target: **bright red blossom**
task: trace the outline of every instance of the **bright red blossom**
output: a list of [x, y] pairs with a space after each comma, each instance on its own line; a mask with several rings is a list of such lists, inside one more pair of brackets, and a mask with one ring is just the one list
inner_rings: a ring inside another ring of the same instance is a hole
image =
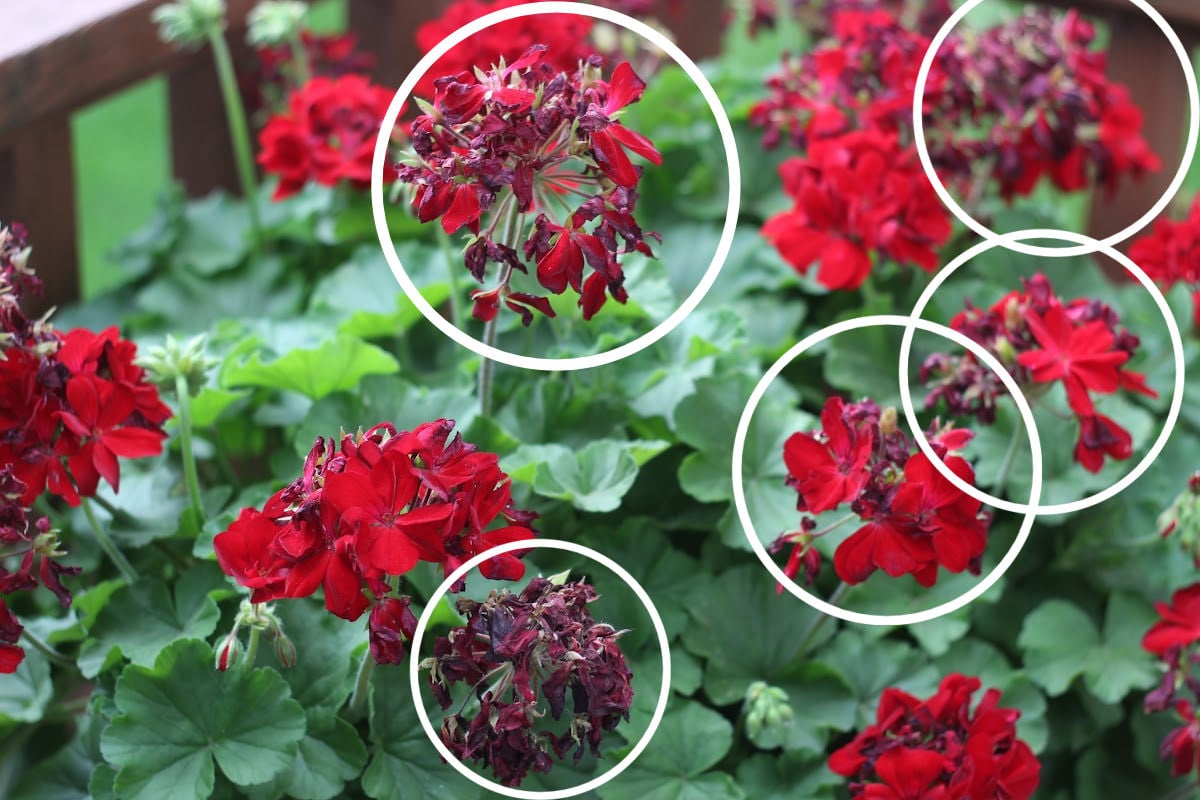
[[[1075, 460], [1091, 473], [1102, 470], [1106, 457], [1122, 461], [1132, 457], [1133, 443], [1129, 433], [1115, 421], [1097, 411], [1094, 396], [1126, 391], [1157, 398], [1142, 374], [1125, 368], [1139, 347], [1139, 339], [1120, 325], [1120, 317], [1113, 308], [1098, 300], [1079, 298], [1067, 301], [1056, 295], [1046, 276], [1039, 274], [1023, 281], [1023, 289], [1011, 292], [985, 310], [970, 304], [951, 320], [951, 326], [985, 347], [1002, 362], [1030, 398], [1043, 396], [1047, 384], [1062, 382], [1070, 408], [1079, 421], [1079, 435], [1074, 451]], [[986, 425], [994, 421], [997, 399], [1006, 393], [998, 379], [971, 354], [956, 356], [939, 353], [929, 357], [922, 366], [921, 380], [933, 387], [925, 402], [927, 409], [944, 402], [950, 414], [974, 416]]]
[[[290, 94], [287, 112], [272, 116], [259, 134], [260, 151], [258, 161], [264, 171], [280, 177], [273, 199], [279, 200], [296, 193], [311, 181], [333, 187], [344, 182], [361, 189], [369, 187], [374, 149], [381, 124], [393, 94], [383, 87], [372, 85], [364, 76], [351, 74], [336, 78], [316, 77]], [[385, 183], [395, 179], [392, 174], [384, 174]]]
[[[956, 574], [968, 570], [978, 575], [991, 517], [980, 502], [963, 493], [938, 472], [923, 452], [912, 453], [915, 445], [894, 426], [895, 410], [881, 412], [871, 400], [848, 404], [836, 396], [827, 401], [821, 415], [821, 429], [815, 433], [794, 433], [784, 444], [784, 462], [788, 470], [787, 483], [798, 491], [797, 510], [817, 514], [846, 505], [865, 524], [836, 547], [833, 566], [840, 579], [850, 584], [862, 583], [879, 568], [895, 578], [910, 573], [923, 587], [935, 584], [940, 567]], [[820, 556], [812, 543], [833, 529], [815, 532], [816, 520], [804, 517], [799, 530], [782, 535], [773, 545], [774, 550], [792, 546], [784, 571], [791, 578], [803, 567], [810, 582], [819, 568]], [[936, 425], [928, 434], [935, 450], [951, 470], [968, 483], [974, 483], [974, 472], [964, 458], [951, 454], [969, 443], [973, 433], [962, 429], [938, 429]]]
[[886, 258], [932, 271], [939, 265], [936, 249], [948, 241], [951, 231], [949, 217], [924, 175], [912, 149], [900, 147], [895, 135], [869, 130], [814, 141], [805, 157], [789, 159], [779, 167], [785, 190], [795, 202], [794, 208], [768, 219], [761, 232], [799, 273], [806, 273], [814, 262], [821, 262], [815, 279], [827, 289], [856, 289], [863, 283], [875, 259]]
[[[346, 435], [335, 449], [333, 440], [318, 439], [306, 460], [303, 475], [268, 499], [263, 509], [245, 508], [228, 530], [215, 536], [214, 545], [221, 569], [251, 590], [252, 603], [307, 596], [322, 588], [328, 611], [347, 620], [356, 620], [369, 608], [372, 653], [380, 662], [395, 663], [404, 657], [403, 641], [412, 636], [406, 597], [394, 597], [387, 577], [405, 574], [422, 560], [440, 564], [448, 573], [471, 557], [499, 543], [532, 538], [535, 514], [512, 507], [507, 475], [499, 469], [497, 455], [481, 452], [452, 433], [454, 422], [439, 419], [409, 431], [399, 431], [386, 422], [356, 436]], [[511, 580], [521, 577], [524, 567], [516, 554], [506, 554], [487, 561], [480, 569], [486, 577]]]
[[855, 800], [1029, 800], [1040, 781], [1040, 764], [1028, 746], [1017, 737], [1016, 724], [1020, 712], [999, 707], [1000, 692], [991, 688], [972, 711], [972, 698], [981, 686], [979, 679], [953, 673], [943, 679], [936, 694], [924, 701], [895, 688], [885, 689], [878, 705], [875, 724], [861, 731], [854, 740], [832, 753], [827, 764], [832, 771], [851, 779], [848, 789]]
[[1186, 216], [1181, 221], [1163, 218], [1156, 221], [1151, 231], [1137, 239], [1130, 245], [1128, 256], [1146, 272], [1149, 277], [1166, 290], [1180, 282], [1193, 291], [1193, 324], [1200, 328], [1200, 194], [1193, 198]]

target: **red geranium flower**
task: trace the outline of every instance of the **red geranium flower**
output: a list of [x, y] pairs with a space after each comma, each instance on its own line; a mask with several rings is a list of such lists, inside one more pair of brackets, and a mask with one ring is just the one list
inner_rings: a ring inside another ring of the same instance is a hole
[[1159, 602], [1155, 606], [1161, 620], [1153, 625], [1145, 635], [1142, 641], [1143, 648], [1156, 655], [1162, 655], [1172, 648], [1189, 645], [1200, 640], [1200, 582], [1179, 590], [1172, 595], [1170, 604]]
[[1088, 391], [1107, 393], [1115, 392], [1121, 385], [1119, 366], [1128, 361], [1129, 353], [1114, 350], [1114, 337], [1104, 321], [1097, 320], [1078, 326], [1073, 325], [1062, 306], [1052, 306], [1041, 316], [1034, 312], [1025, 316], [1030, 331], [1042, 349], [1032, 349], [1018, 355], [1018, 363], [1030, 369], [1033, 379], [1038, 382], [1063, 381], [1071, 408], [1079, 415], [1089, 415], [1095, 412]]
[[[369, 186], [376, 138], [393, 94], [383, 87], [373, 85], [362, 75], [347, 75], [337, 78], [316, 77], [292, 93], [289, 99], [287, 112], [272, 117], [259, 134], [261, 151], [257, 160], [265, 172], [281, 176], [273, 198], [279, 200], [296, 193], [310, 181], [333, 187], [344, 181], [360, 189]], [[394, 181], [394, 175], [386, 170], [383, 181]]]
[[857, 497], [869, 477], [866, 467], [875, 443], [873, 433], [868, 427], [857, 428], [847, 424], [844, 418], [845, 406], [841, 398], [835, 397], [826, 402], [821, 414], [821, 430], [824, 435], [824, 443], [811, 435], [800, 433], [793, 434], [784, 445], [784, 461], [788, 468], [788, 483], [799, 491], [804, 510], [819, 514]]
[[25, 654], [23, 649], [16, 645], [23, 631], [23, 627], [9, 609], [2, 598], [0, 598], [0, 674], [10, 674], [16, 671], [23, 659]]

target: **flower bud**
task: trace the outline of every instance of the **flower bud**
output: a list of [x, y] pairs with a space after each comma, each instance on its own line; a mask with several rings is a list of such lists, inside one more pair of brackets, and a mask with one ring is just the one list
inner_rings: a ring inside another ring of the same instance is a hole
[[149, 380], [157, 385], [175, 389], [177, 377], [181, 376], [186, 380], [188, 394], [195, 397], [206, 383], [208, 370], [217, 365], [219, 361], [208, 356], [205, 351], [207, 339], [203, 334], [194, 337], [182, 343], [168, 334], [163, 345], [147, 348], [137, 363], [147, 370]]
[[274, 641], [276, 657], [283, 668], [288, 669], [295, 665], [297, 658], [297, 651], [295, 645], [287, 636], [280, 632], [276, 637]]
[[251, 44], [257, 46], [279, 45], [287, 42], [299, 34], [307, 13], [307, 7], [304, 3], [293, 0], [263, 0], [247, 15], [247, 41]]
[[769, 685], [762, 681], [754, 681], [747, 690], [744, 706], [746, 714], [746, 731], [751, 738], [770, 733], [777, 729], [790, 725], [794, 718], [794, 713], [789, 703], [787, 692], [781, 688]]
[[226, 7], [224, 0], [179, 0], [158, 7], [152, 13], [152, 19], [159, 27], [160, 38], [165, 42], [189, 46], [201, 45], [210, 35], [221, 32], [225, 26]]
[[241, 647], [240, 640], [236, 637], [236, 629], [222, 641], [215, 654], [215, 666], [218, 670], [223, 672], [229, 669], [229, 667], [236, 663], [241, 654]]

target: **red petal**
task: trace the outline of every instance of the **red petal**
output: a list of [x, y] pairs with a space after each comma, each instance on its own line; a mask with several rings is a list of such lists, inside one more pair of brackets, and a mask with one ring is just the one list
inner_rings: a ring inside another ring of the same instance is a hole
[[103, 437], [103, 444], [117, 456], [132, 458], [154, 456], [159, 455], [162, 451], [162, 444], [165, 434], [161, 432], [139, 427], [123, 427], [106, 433]]
[[464, 184], [455, 190], [453, 200], [442, 217], [441, 224], [447, 234], [453, 234], [465, 225], [471, 225], [472, 232], [477, 232], [477, 225], [480, 215], [480, 205], [478, 194], [474, 188]]
[[614, 126], [610, 125], [606, 128], [592, 133], [591, 140], [597, 164], [606, 175], [623, 188], [635, 188], [641, 176], [622, 147], [612, 135], [611, 130]]
[[638, 101], [642, 96], [646, 87], [645, 83], [635, 72], [631, 65], [627, 62], [623, 62], [614, 69], [609, 85], [609, 95], [603, 110], [605, 114], [610, 116], [614, 113], [630, 104]]
[[641, 156], [656, 165], [662, 165], [662, 156], [650, 139], [618, 123], [614, 123], [609, 126], [608, 130], [616, 140], [633, 152]]

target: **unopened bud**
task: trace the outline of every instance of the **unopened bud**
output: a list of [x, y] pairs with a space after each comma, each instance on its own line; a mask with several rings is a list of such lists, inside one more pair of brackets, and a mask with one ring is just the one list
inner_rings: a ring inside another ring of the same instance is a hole
[[159, 27], [159, 34], [162, 41], [188, 46], [199, 46], [211, 35], [222, 31], [225, 26], [226, 7], [224, 0], [179, 0], [157, 7], [152, 13], [152, 19]]
[[241, 654], [241, 644], [234, 631], [226, 637], [218, 648], [215, 657], [215, 665], [218, 670], [223, 672], [229, 669], [229, 667], [236, 663]]
[[299, 34], [307, 13], [307, 7], [304, 3], [293, 0], [263, 0], [247, 15], [247, 42], [257, 46], [282, 44]]
[[883, 409], [880, 416], [879, 426], [880, 432], [883, 436], [891, 436], [898, 430], [898, 414], [894, 407], [889, 406]]
[[286, 669], [294, 666], [297, 659], [297, 651], [295, 646], [290, 639], [284, 634], [280, 633], [275, 639], [275, 652], [281, 666]]

